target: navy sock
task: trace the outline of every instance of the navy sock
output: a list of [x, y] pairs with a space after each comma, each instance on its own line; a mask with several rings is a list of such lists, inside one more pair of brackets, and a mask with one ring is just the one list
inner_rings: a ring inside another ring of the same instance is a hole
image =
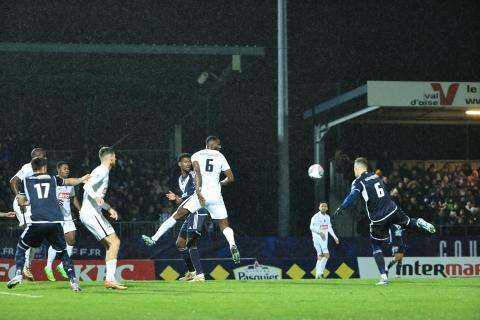
[[417, 224], [417, 219], [415, 218], [410, 218], [410, 220], [407, 226], [411, 228], [415, 228], [418, 227]]
[[58, 256], [59, 255], [63, 265], [65, 271], [70, 279], [75, 279], [75, 273], [73, 263], [68, 254], [66, 250], [64, 250], [60, 253], [56, 255]]
[[203, 269], [201, 264], [200, 259], [199, 253], [197, 247], [190, 247], [189, 249], [190, 257], [196, 271], [196, 274], [203, 274]]
[[402, 261], [400, 261], [397, 263], [396, 270], [396, 275], [401, 275], [402, 263]]
[[22, 272], [23, 268], [25, 264], [26, 257], [25, 256], [26, 251], [28, 248], [19, 242], [17, 245], [16, 252], [15, 256], [16, 270]]
[[373, 253], [373, 256], [377, 265], [380, 274], [385, 274], [385, 263], [384, 256], [382, 251], [378, 251]]
[[189, 272], [194, 272], [195, 270], [195, 269], [192, 262], [188, 248], [178, 248], [186, 265]]
[[373, 252], [373, 256], [379, 270], [380, 274], [385, 274], [385, 261], [383, 253], [381, 249], [381, 247], [382, 241], [371, 239], [372, 246]]
[[390, 269], [396, 262], [393, 258], [389, 263], [387, 267], [387, 269]]

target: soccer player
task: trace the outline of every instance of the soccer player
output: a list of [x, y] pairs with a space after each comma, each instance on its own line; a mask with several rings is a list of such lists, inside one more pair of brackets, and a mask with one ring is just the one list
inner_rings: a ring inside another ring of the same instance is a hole
[[[67, 244], [66, 249], [69, 257], [71, 257], [73, 252], [73, 246], [75, 242], [75, 234], [76, 228], [72, 217], [71, 208], [71, 203], [80, 212], [80, 204], [75, 194], [75, 190], [73, 186], [67, 186], [57, 186], [56, 191], [58, 200], [60, 204], [60, 208], [64, 216], [63, 228], [66, 241]], [[47, 264], [44, 269], [44, 271], [49, 281], [55, 281], [52, 269], [52, 264], [56, 256], [56, 251], [51, 245], [48, 250]], [[61, 161], [57, 163], [57, 175], [61, 178], [65, 179], [69, 177], [70, 171], [69, 166], [67, 162]], [[55, 269], [65, 278], [69, 278], [68, 277], [62, 264], [60, 262]]]
[[399, 278], [401, 277], [402, 262], [406, 249], [406, 245], [404, 240], [405, 234], [405, 230], [400, 225], [394, 224], [390, 226], [389, 232], [389, 236], [390, 243], [392, 250], [392, 254], [393, 258], [389, 263], [387, 267], [387, 274], [390, 269], [393, 265], [397, 264], [396, 269], [396, 277]]
[[114, 168], [116, 161], [116, 157], [114, 149], [109, 147], [102, 147], [99, 151], [99, 156], [101, 164], [94, 169], [91, 173], [91, 178], [83, 187], [85, 191], [80, 212], [80, 220], [90, 231], [95, 237], [99, 241], [103, 244], [106, 250], [105, 263], [106, 261], [106, 278], [104, 282], [104, 286], [109, 289], [115, 289], [124, 290], [128, 288], [115, 280], [115, 276], [118, 252], [120, 247], [120, 240], [116, 234], [112, 226], [102, 213], [102, 209], [107, 211], [111, 219], [118, 220], [118, 212], [108, 204], [104, 199], [108, 188], [109, 176], [109, 171]]
[[59, 207], [55, 191], [57, 186], [69, 185], [73, 186], [84, 182], [89, 178], [89, 174], [79, 178], [63, 179], [59, 177], [52, 177], [47, 174], [47, 161], [45, 158], [35, 157], [31, 162], [33, 172], [33, 176], [25, 178], [20, 185], [18, 200], [20, 206], [31, 205], [31, 220], [22, 234], [18, 243], [15, 256], [16, 268], [16, 275], [8, 282], [7, 286], [10, 290], [23, 281], [22, 271], [25, 263], [25, 254], [27, 249], [33, 247], [39, 247], [43, 240], [47, 240], [55, 249], [60, 256], [69, 278], [72, 290], [77, 292], [81, 290], [76, 281], [74, 267], [72, 262], [66, 251], [66, 243], [63, 231], [62, 225], [64, 217]]
[[[207, 209], [212, 219], [217, 221], [220, 229], [223, 233], [229, 244], [232, 257], [235, 263], [240, 263], [240, 254], [235, 242], [233, 230], [229, 225], [228, 216], [221, 192], [221, 188], [226, 186], [234, 182], [234, 175], [225, 157], [220, 153], [221, 147], [220, 138], [216, 136], [209, 136], [206, 140], [206, 148], [195, 153], [191, 158], [195, 174], [195, 193], [183, 202], [174, 214], [162, 224], [157, 232], [160, 238], [167, 230], [174, 226], [177, 220], [181, 219], [190, 213], [194, 212], [203, 207]], [[195, 246], [197, 235], [187, 241], [187, 246], [191, 247]], [[220, 182], [220, 174], [223, 172], [227, 177]], [[199, 273], [195, 277], [200, 278]]]
[[[176, 245], [184, 260], [188, 270], [184, 277], [180, 278], [181, 281], [201, 281], [205, 278], [195, 277], [197, 274], [203, 274], [203, 269], [201, 265], [197, 246], [187, 247], [187, 241], [197, 235], [201, 235], [201, 231], [208, 213], [207, 209], [201, 208], [197, 212], [188, 214], [187, 218], [183, 223], [176, 241]], [[177, 163], [181, 171], [178, 181], [179, 188], [182, 193], [181, 198], [172, 192], [167, 193], [167, 198], [175, 202], [179, 206], [187, 199], [195, 193], [195, 176], [191, 169], [192, 166], [190, 153], [182, 153], [177, 158]], [[148, 246], [154, 245], [159, 238], [160, 228], [154, 236], [150, 237], [143, 235], [142, 238]], [[193, 261], [196, 265], [194, 266]]]
[[[20, 184], [24, 179], [33, 175], [32, 167], [30, 162], [23, 165], [21, 169], [10, 179], [10, 187], [12, 191], [16, 197], [13, 203], [13, 208], [16, 213], [17, 218], [19, 222], [19, 227], [25, 228], [27, 224], [31, 222], [30, 218], [31, 214], [30, 210], [30, 206], [20, 207], [18, 203], [17, 197], [19, 193]], [[35, 255], [37, 248], [29, 248], [26, 253], [26, 261], [23, 272], [25, 276], [28, 280], [33, 281], [34, 279], [33, 275], [31, 272], [31, 262]], [[42, 148], [34, 148], [31, 152], [31, 159], [38, 157], [46, 159], [47, 155], [46, 150]]]
[[327, 262], [330, 257], [328, 247], [328, 233], [334, 238], [336, 244], [339, 245], [339, 240], [334, 231], [332, 227], [329, 215], [327, 214], [328, 210], [328, 204], [325, 202], [320, 202], [319, 207], [319, 211], [312, 217], [310, 225], [310, 229], [312, 233], [312, 237], [314, 246], [317, 252], [316, 275], [316, 279], [321, 279]]
[[381, 249], [381, 244], [389, 239], [388, 234], [389, 227], [393, 224], [397, 224], [406, 227], [411, 228], [416, 227], [424, 229], [431, 233], [435, 233], [435, 227], [431, 224], [421, 218], [417, 219], [408, 217], [390, 198], [385, 186], [381, 178], [374, 174], [367, 171], [368, 167], [368, 162], [366, 158], [361, 157], [354, 160], [354, 171], [356, 179], [352, 182], [351, 191], [340, 206], [334, 213], [334, 217], [342, 214], [342, 211], [352, 204], [361, 194], [365, 202], [368, 217], [370, 221], [370, 235], [373, 251], [373, 255], [381, 276], [381, 280], [376, 285], [388, 285], [388, 278], [385, 269], [384, 255]]

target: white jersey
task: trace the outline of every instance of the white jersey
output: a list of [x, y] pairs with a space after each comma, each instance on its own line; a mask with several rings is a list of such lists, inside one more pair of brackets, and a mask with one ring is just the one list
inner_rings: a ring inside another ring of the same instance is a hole
[[25, 178], [33, 176], [33, 170], [30, 162], [26, 164], [24, 164], [21, 169], [17, 172], [15, 176], [16, 176], [21, 180], [23, 181]]
[[202, 193], [214, 193], [221, 194], [220, 174], [230, 169], [230, 167], [226, 159], [219, 151], [215, 150], [208, 149], [204, 149], [193, 154], [191, 158], [192, 163], [196, 161], [199, 163], [201, 173], [202, 185], [201, 187]]
[[99, 197], [104, 198], [106, 194], [108, 188], [109, 176], [109, 170], [105, 165], [100, 165], [91, 172], [91, 178], [85, 183], [83, 188], [85, 190], [83, 198], [82, 207], [87, 201], [96, 209], [100, 212], [101, 210], [100, 205], [99, 207], [95, 200], [95, 197]]
[[315, 239], [320, 239], [320, 237], [319, 233], [323, 233], [325, 236], [325, 240], [322, 241], [328, 240], [327, 239], [328, 235], [326, 234], [329, 233], [335, 240], [339, 240], [335, 234], [331, 224], [330, 217], [330, 216], [326, 214], [322, 214], [318, 212], [312, 217], [310, 225], [310, 229], [312, 233], [312, 237]]
[[60, 204], [60, 208], [64, 216], [64, 220], [66, 221], [68, 220], [72, 220], [71, 211], [71, 203], [70, 199], [75, 196], [75, 190], [73, 186], [57, 186], [56, 191], [58, 201], [59, 200]]

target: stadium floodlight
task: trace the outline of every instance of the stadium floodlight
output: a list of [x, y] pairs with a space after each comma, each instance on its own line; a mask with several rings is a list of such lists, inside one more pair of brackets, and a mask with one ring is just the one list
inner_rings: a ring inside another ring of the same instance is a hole
[[467, 110], [465, 113], [468, 115], [474, 115], [479, 116], [480, 114], [480, 110]]

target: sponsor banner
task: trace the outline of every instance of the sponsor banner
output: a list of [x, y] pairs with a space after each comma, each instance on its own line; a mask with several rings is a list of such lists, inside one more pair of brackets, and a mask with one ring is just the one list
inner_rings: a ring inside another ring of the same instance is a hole
[[[404, 257], [401, 273], [402, 277], [417, 278], [425, 278], [470, 277], [480, 277], [480, 257]], [[358, 257], [358, 263], [360, 278], [378, 278], [379, 276], [377, 265], [372, 257]], [[391, 259], [392, 258], [385, 258], [386, 266]], [[395, 272], [395, 266], [390, 271], [392, 276]]]
[[265, 265], [260, 265], [257, 260], [255, 263], [250, 265], [246, 265], [233, 270], [234, 276], [236, 280], [275, 280], [282, 279], [282, 269], [273, 266]]
[[396, 81], [368, 81], [368, 106], [415, 107], [437, 107], [441, 106], [450, 107], [469, 107], [480, 106], [480, 83], [476, 82], [418, 82]]
[[[119, 280], [155, 280], [155, 275], [154, 262], [151, 260], [118, 260], [116, 274], [116, 278]], [[74, 260], [76, 277], [81, 281], [103, 281], [106, 274], [105, 260]], [[15, 261], [11, 259], [0, 259], [0, 281], [7, 281], [15, 276]], [[32, 263], [31, 269], [35, 279], [41, 281], [47, 281], [47, 278], [43, 270], [46, 264], [46, 260], [33, 260]], [[53, 265], [54, 274], [57, 280], [67, 280], [62, 278], [54, 268], [59, 264], [59, 260], [56, 260]]]
[[[315, 277], [316, 273], [315, 267], [316, 263], [316, 256], [308, 259], [296, 258], [298, 259], [264, 259], [242, 258], [240, 265], [234, 264], [231, 259], [202, 259], [202, 265], [206, 279], [213, 280], [228, 280], [232, 279], [243, 280], [305, 279], [310, 279]], [[324, 277], [329, 278], [337, 278], [346, 279], [359, 277], [358, 267], [356, 258], [330, 258], [324, 271]], [[184, 275], [187, 270], [183, 261], [179, 259], [156, 260], [155, 265], [157, 279], [162, 280], [176, 280]]]

